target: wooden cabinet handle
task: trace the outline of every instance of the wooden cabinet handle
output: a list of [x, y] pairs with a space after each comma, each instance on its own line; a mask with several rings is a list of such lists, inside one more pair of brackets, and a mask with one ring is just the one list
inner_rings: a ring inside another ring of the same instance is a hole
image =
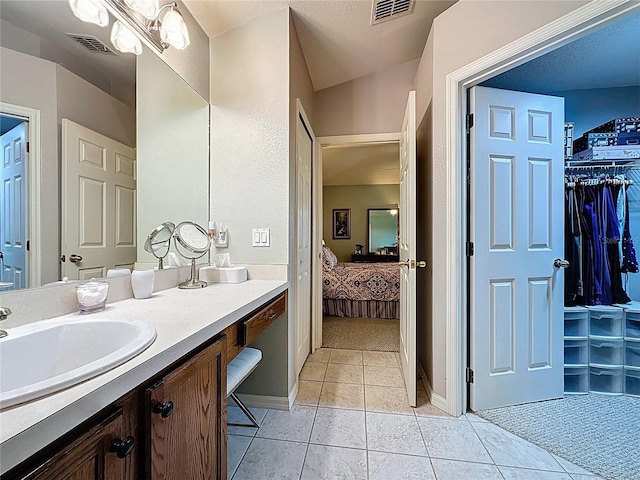
[[172, 401], [168, 401], [164, 403], [157, 403], [153, 409], [153, 413], [160, 414], [162, 418], [166, 418], [170, 416], [173, 412], [174, 406]]
[[130, 454], [134, 447], [134, 439], [132, 436], [128, 436], [123, 439], [113, 439], [109, 448], [109, 452], [116, 453], [118, 458], [124, 458]]
[[276, 317], [276, 312], [274, 311], [272, 311], [269, 315], [267, 319], [267, 320], [271, 320]]

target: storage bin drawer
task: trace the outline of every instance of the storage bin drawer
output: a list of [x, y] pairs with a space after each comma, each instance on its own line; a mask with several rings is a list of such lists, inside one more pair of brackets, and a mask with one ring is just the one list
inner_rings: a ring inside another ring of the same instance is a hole
[[624, 367], [624, 393], [627, 395], [636, 396], [640, 397], [640, 368]]
[[607, 336], [622, 337], [622, 324], [624, 312], [621, 308], [615, 307], [595, 306], [597, 307], [589, 307], [589, 334], [597, 336]]
[[640, 339], [640, 311], [636, 310], [626, 310], [625, 315], [625, 327], [624, 336], [628, 338], [635, 338]]
[[640, 339], [636, 340], [630, 340], [626, 339], [624, 343], [625, 344], [624, 351], [624, 366], [635, 367], [640, 368]]
[[616, 367], [594, 366], [589, 366], [589, 392], [608, 394], [622, 394], [623, 388], [623, 368], [620, 366]]
[[589, 333], [589, 310], [584, 307], [565, 307], [564, 312], [564, 335], [567, 337], [586, 337]]
[[589, 363], [589, 344], [588, 339], [576, 339], [566, 338], [564, 341], [564, 365], [570, 365], [585, 364]]
[[564, 367], [564, 394], [584, 394], [589, 392], [589, 367], [585, 366], [583, 367]]
[[589, 336], [589, 359], [590, 363], [602, 365], [623, 365], [623, 339], [620, 337], [605, 337]]

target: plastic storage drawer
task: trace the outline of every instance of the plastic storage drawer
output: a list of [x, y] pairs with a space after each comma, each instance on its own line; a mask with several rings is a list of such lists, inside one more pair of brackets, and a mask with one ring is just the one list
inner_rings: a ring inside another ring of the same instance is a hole
[[568, 337], [587, 337], [589, 333], [589, 312], [587, 308], [583, 307], [565, 307], [564, 312], [564, 335]]
[[625, 315], [625, 329], [624, 336], [628, 338], [635, 338], [640, 339], [640, 310], [626, 310]]
[[589, 390], [589, 367], [586, 366], [582, 367], [564, 367], [564, 394], [586, 394]]
[[607, 394], [622, 394], [623, 388], [623, 369], [621, 366], [617, 367], [595, 366], [589, 366], [589, 392]]
[[589, 336], [589, 359], [590, 363], [602, 365], [623, 365], [623, 339], [620, 337], [607, 337]]
[[636, 340], [631, 340], [627, 339], [624, 343], [625, 344], [624, 349], [625, 350], [624, 357], [624, 365], [626, 366], [640, 368], [640, 339]]
[[[624, 391], [626, 395], [636, 396], [640, 397], [640, 368], [624, 367]], [[565, 383], [566, 381], [566, 375], [565, 377]]]
[[579, 339], [565, 338], [564, 343], [564, 361], [565, 365], [589, 364], [589, 343], [587, 339]]
[[589, 334], [597, 336], [605, 336], [622, 337], [622, 327], [624, 312], [621, 308], [615, 307], [595, 306], [597, 307], [589, 307]]

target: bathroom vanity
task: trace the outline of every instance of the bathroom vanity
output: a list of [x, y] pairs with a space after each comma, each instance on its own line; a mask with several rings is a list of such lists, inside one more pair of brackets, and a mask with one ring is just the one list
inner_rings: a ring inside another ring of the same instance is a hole
[[226, 408], [227, 404], [226, 367], [229, 361], [286, 312], [287, 283], [282, 281], [252, 280], [239, 285], [217, 284], [204, 289], [185, 292], [176, 288], [159, 292], [148, 300], [126, 300], [109, 305], [105, 311], [93, 315], [113, 318], [126, 317], [149, 321], [157, 330], [157, 340], [146, 350], [123, 365], [71, 388], [0, 412], [2, 442], [0, 446], [2, 479], [180, 479], [226, 479]]

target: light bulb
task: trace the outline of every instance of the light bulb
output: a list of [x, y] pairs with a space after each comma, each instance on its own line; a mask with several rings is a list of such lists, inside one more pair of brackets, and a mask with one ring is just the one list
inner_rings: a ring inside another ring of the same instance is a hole
[[169, 44], [174, 47], [181, 50], [185, 49], [190, 43], [189, 37], [186, 25], [182, 17], [178, 11], [171, 9], [165, 14], [160, 27], [160, 32], [162, 41]]
[[109, 21], [109, 15], [105, 6], [95, 0], [69, 0], [69, 6], [76, 17], [85, 22], [95, 24], [105, 28], [108, 25]]
[[158, 16], [160, 8], [159, 5], [159, 0], [125, 0], [126, 5], [131, 9], [139, 13], [146, 18], [150, 20], [155, 20]]
[[142, 52], [142, 45], [140, 40], [132, 31], [119, 21], [115, 21], [111, 33], [111, 41], [116, 49], [124, 53], [133, 53], [139, 56]]

